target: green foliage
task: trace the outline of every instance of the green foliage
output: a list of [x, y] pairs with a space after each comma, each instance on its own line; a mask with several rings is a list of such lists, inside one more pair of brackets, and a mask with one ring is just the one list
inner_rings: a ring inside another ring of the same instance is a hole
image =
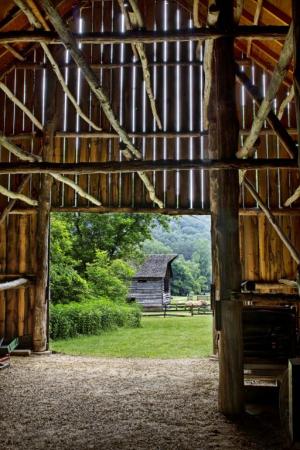
[[110, 260], [106, 251], [96, 250], [96, 257], [92, 263], [87, 263], [86, 273], [89, 289], [89, 295], [96, 298], [100, 295], [108, 298], [113, 301], [118, 301], [125, 300], [129, 284], [134, 273], [133, 269], [124, 261], [120, 259]]
[[186, 295], [191, 292], [198, 294], [204, 291], [208, 291], [211, 280], [211, 253], [210, 230], [210, 219], [207, 217], [189, 216], [179, 218], [170, 222], [168, 231], [160, 226], [155, 227], [152, 233], [153, 239], [145, 241], [144, 246], [144, 250], [146, 254], [161, 253], [176, 253], [180, 256], [172, 263], [173, 277], [171, 290], [173, 295]]
[[108, 330], [114, 329], [118, 327], [136, 327], [140, 326], [141, 313], [137, 305], [116, 304], [106, 299], [90, 301], [80, 303], [72, 302], [66, 305], [60, 304], [50, 306], [50, 336], [53, 340], [58, 339], [64, 339], [81, 335], [96, 335]]

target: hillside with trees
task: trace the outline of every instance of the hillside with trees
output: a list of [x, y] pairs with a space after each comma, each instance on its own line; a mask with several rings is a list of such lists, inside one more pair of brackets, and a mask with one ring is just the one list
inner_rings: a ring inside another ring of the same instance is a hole
[[174, 277], [172, 284], [172, 295], [186, 295], [190, 293], [208, 292], [211, 279], [211, 258], [210, 217], [204, 216], [184, 216], [176, 218], [170, 218], [167, 229], [159, 224], [152, 230], [152, 238], [145, 241], [143, 248], [145, 252], [149, 254], [158, 253], [175, 253], [179, 255], [172, 265]]

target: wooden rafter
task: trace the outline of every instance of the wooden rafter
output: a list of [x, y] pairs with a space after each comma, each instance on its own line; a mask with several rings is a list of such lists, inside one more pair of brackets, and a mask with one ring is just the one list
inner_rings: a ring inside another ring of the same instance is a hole
[[[126, 145], [128, 152], [124, 153], [126, 159], [142, 159], [142, 154], [133, 144], [124, 128], [122, 128], [111, 107], [108, 97], [104, 92], [96, 75], [89, 66], [77, 45], [72, 34], [66, 27], [63, 21], [50, 0], [45, 0], [43, 3], [43, 7], [56, 31], [67, 48], [68, 48], [73, 59], [81, 70], [92, 92], [99, 101], [102, 108], [113, 129], [118, 133], [122, 142]], [[154, 187], [149, 178], [144, 172], [137, 172], [143, 182], [149, 194], [151, 200], [160, 207], [163, 207], [163, 202], [156, 196]]]
[[35, 200], [21, 193], [17, 193], [12, 191], [8, 189], [2, 185], [0, 185], [0, 194], [1, 194], [11, 199], [18, 200], [22, 201], [32, 206], [37, 206], [38, 202]]
[[[212, 76], [212, 61], [214, 41], [215, 40], [209, 39], [205, 41], [204, 50], [204, 55], [203, 66], [205, 78], [203, 100], [203, 118], [204, 128], [207, 129], [208, 125], [207, 111], [210, 97], [211, 90]], [[214, 0], [211, 0], [209, 3], [207, 21], [207, 26], [210, 27], [214, 26], [217, 22], [219, 14], [219, 10], [216, 5]]]
[[1, 80], [0, 82], [0, 88], [14, 104], [24, 112], [24, 113], [38, 129], [43, 130], [43, 126], [42, 124], [34, 115], [13, 93]]
[[[149, 64], [144, 45], [140, 43], [133, 44], [131, 45], [135, 48], [141, 63], [145, 85], [146, 90], [150, 104], [152, 113], [155, 120], [159, 129], [162, 129], [161, 121], [158, 113], [155, 99], [153, 91], [151, 84], [151, 77], [149, 68]], [[128, 30], [136, 29], [140, 29], [144, 28], [144, 22], [137, 4], [134, 0], [129, 0], [130, 5], [134, 13], [128, 13], [127, 11], [128, 18], [125, 24]], [[126, 11], [124, 0], [118, 0], [119, 6], [120, 4], [121, 11]]]
[[4, 44], [4, 48], [9, 52], [17, 59], [20, 61], [24, 62], [25, 60], [25, 59], [20, 52], [17, 51], [12, 45], [8, 44]]
[[[114, 32], [98, 32], [70, 33], [72, 39], [77, 43], [99, 45], [140, 43], [147, 44], [169, 42], [180, 42], [197, 41], [207, 39], [217, 39], [223, 37], [228, 37], [244, 39], [270, 40], [279, 39], [285, 39], [289, 28], [288, 26], [261, 26], [241, 25], [228, 31], [220, 30], [216, 28], [212, 29], [203, 28], [195, 29], [160, 31], [135, 30], [124, 33]], [[43, 42], [49, 45], [53, 45], [62, 44], [63, 42], [56, 32], [36, 31], [17, 31], [13, 32], [0, 32], [0, 44], [29, 43], [39, 43]]]
[[[263, 0], [257, 0], [257, 4], [254, 16], [253, 24], [256, 25], [258, 25], [259, 20], [261, 13], [263, 4]], [[251, 51], [251, 47], [252, 41], [250, 38], [247, 43], [247, 57], [250, 57]]]
[[271, 110], [273, 101], [277, 94], [281, 84], [286, 74], [292, 58], [293, 50], [293, 24], [291, 24], [290, 28], [277, 64], [272, 75], [265, 97], [262, 101], [260, 106], [253, 121], [250, 134], [247, 137], [241, 149], [237, 153], [237, 158], [246, 158], [253, 153], [252, 149], [254, 148], [261, 129]]
[[[4, 136], [0, 136], [0, 144], [4, 146], [7, 150], [14, 154], [23, 161], [27, 161], [32, 163], [37, 162], [41, 163], [42, 161], [41, 156], [32, 154], [26, 152], [22, 149], [14, 144], [8, 141]], [[63, 175], [49, 172], [49, 174], [59, 181], [70, 186], [76, 192], [81, 196], [87, 199], [92, 203], [100, 207], [101, 202], [93, 196], [85, 191], [73, 181]], [[19, 196], [23, 194], [17, 194], [13, 194]], [[13, 198], [17, 198], [22, 199], [19, 197], [10, 197]], [[8, 196], [10, 195], [4, 194]]]
[[[280, 121], [271, 108], [265, 118], [265, 119], [278, 137], [280, 141], [284, 148], [291, 158], [297, 158], [297, 149], [294, 141], [289, 134], [286, 128], [282, 125]], [[242, 83], [251, 97], [255, 102], [259, 110], [260, 110], [263, 100], [263, 98], [257, 86], [253, 85], [251, 81], [244, 71], [241, 71], [236, 65], [236, 76], [238, 80]], [[247, 132], [247, 136], [251, 136], [253, 132], [253, 127]], [[255, 147], [251, 150], [250, 155], [253, 155], [257, 150]], [[260, 127], [259, 131], [259, 135], [264, 131]]]
[[278, 110], [277, 116], [279, 120], [281, 120], [283, 116], [285, 110], [289, 103], [293, 100], [294, 96], [294, 86], [292, 86], [288, 94], [282, 102]]
[[173, 171], [188, 171], [193, 169], [197, 170], [201, 169], [210, 171], [219, 170], [260, 170], [273, 169], [298, 170], [297, 161], [288, 158], [286, 159], [275, 158], [271, 159], [264, 159], [260, 158], [252, 160], [224, 159], [189, 160], [191, 159], [177, 160], [172, 159], [154, 160], [133, 160], [125, 161], [91, 162], [61, 163], [45, 162], [14, 162], [0, 163], [0, 174], [17, 174], [32, 173], [36, 174], [49, 173], [56, 176], [62, 173], [70, 175], [91, 174], [101, 173], [105, 174], [112, 173], [134, 173], [139, 171], [146, 172]]
[[272, 214], [270, 210], [267, 206], [263, 201], [258, 193], [250, 182], [244, 177], [243, 183], [244, 185], [255, 200], [264, 213], [268, 220], [283, 243], [288, 250], [294, 260], [299, 267], [300, 264], [300, 253], [287, 237], [281, 228]]
[[[53, 70], [56, 75], [59, 82], [64, 92], [74, 107], [78, 115], [95, 130], [101, 130], [101, 127], [97, 126], [82, 110], [66, 83], [64, 77], [61, 72], [59, 67], [54, 58], [46, 43], [41, 42], [41, 46], [47, 57]], [[50, 31], [50, 29], [32, 0], [26, 4], [23, 0], [14, 0], [19, 7], [26, 15], [30, 23], [35, 27], [39, 29], [43, 26], [46, 31]]]

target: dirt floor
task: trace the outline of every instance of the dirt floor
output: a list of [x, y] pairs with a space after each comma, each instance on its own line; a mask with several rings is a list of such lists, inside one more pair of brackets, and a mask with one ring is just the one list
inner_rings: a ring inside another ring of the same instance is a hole
[[187, 360], [115, 359], [53, 355], [46, 357], [13, 358], [11, 368], [0, 372], [0, 450], [35, 449], [83, 449], [147, 449], [152, 450], [193, 449], [283, 449], [277, 419], [271, 418], [265, 413], [261, 415], [247, 415], [235, 424], [217, 412], [217, 362], [207, 359]]

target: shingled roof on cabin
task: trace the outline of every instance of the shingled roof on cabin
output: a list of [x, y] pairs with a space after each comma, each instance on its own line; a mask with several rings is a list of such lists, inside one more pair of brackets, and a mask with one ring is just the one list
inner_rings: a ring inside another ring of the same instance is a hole
[[153, 255], [149, 255], [134, 277], [135, 279], [142, 278], [164, 278], [167, 273], [168, 265], [179, 255], [173, 254], [157, 254]]

